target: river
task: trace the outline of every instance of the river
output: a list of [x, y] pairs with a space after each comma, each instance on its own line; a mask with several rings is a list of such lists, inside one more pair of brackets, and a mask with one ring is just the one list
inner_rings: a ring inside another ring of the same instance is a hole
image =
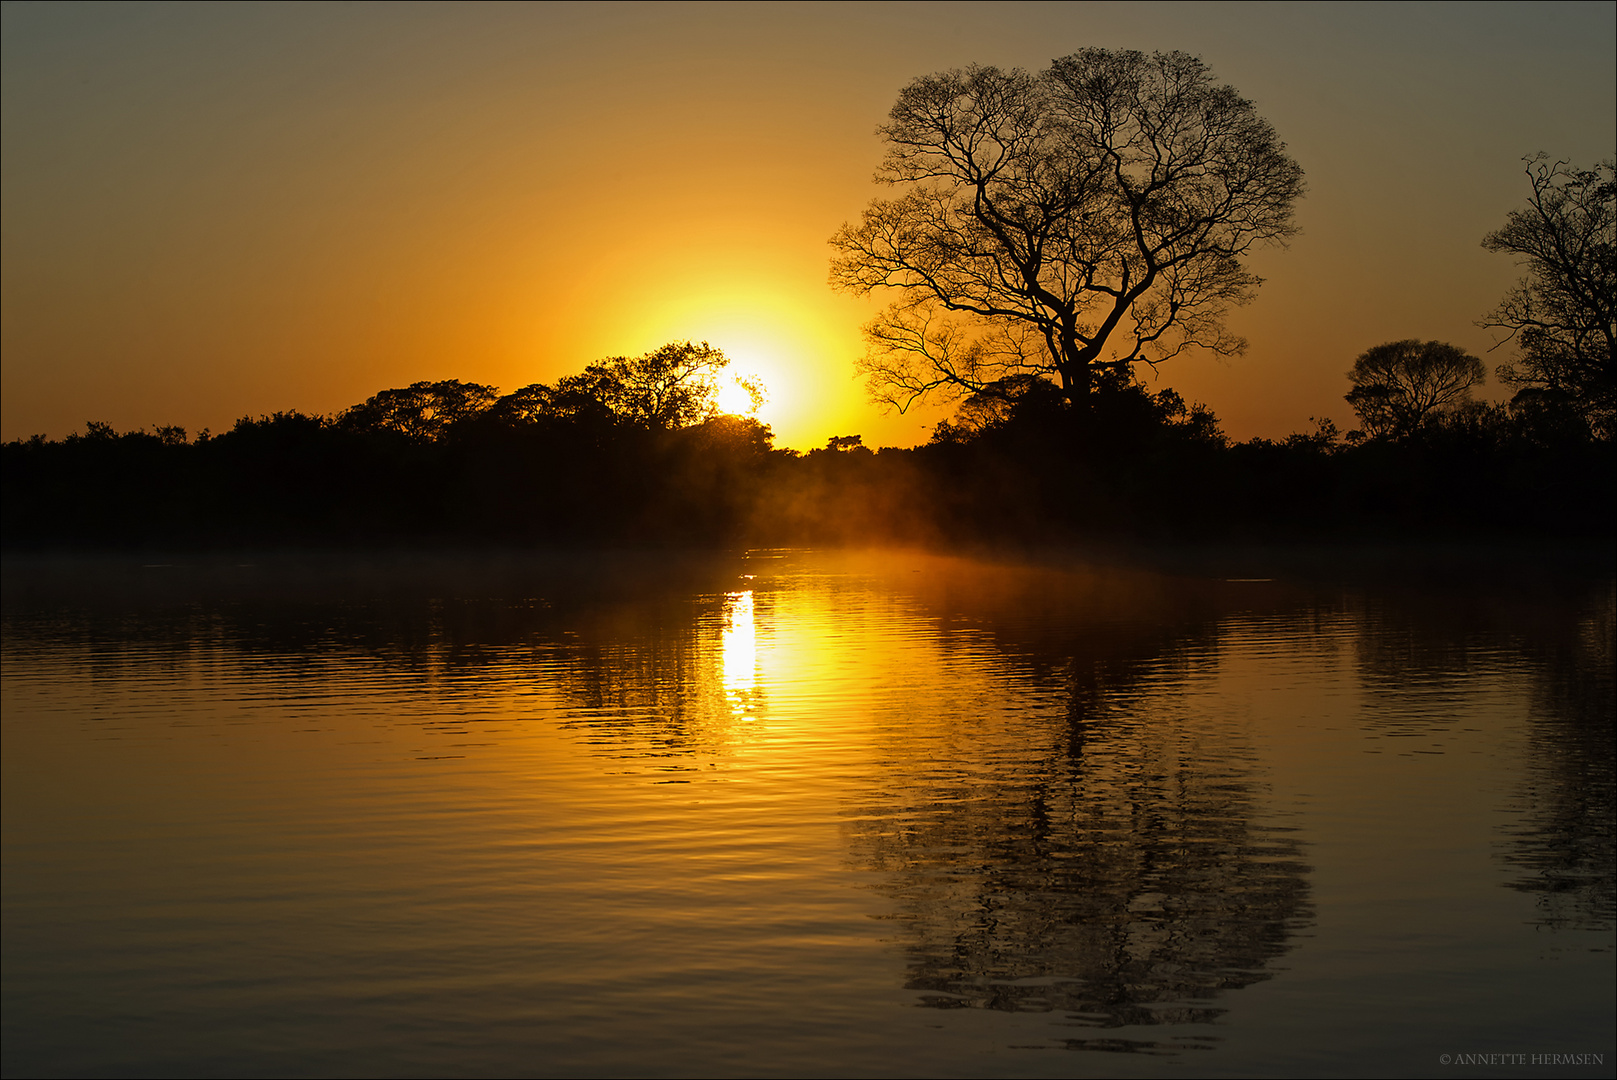
[[1608, 555], [1239, 552], [1002, 559], [924, 553], [767, 551], [707, 554], [303, 554], [6, 558], [3, 631], [4, 1072], [8, 1075], [1401, 1075], [1611, 1075], [1614, 1056], [1613, 579]]

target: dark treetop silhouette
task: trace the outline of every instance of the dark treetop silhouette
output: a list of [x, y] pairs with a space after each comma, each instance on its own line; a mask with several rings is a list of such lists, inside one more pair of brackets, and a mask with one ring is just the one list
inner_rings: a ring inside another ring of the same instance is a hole
[[[452, 380], [416, 383], [407, 388], [383, 391], [342, 415], [343, 425], [362, 430], [390, 430], [429, 441], [445, 434], [454, 423], [487, 415], [508, 424], [527, 424], [556, 419], [587, 419], [660, 431], [675, 430], [718, 417], [719, 374], [730, 363], [721, 350], [706, 343], [674, 342], [639, 357], [612, 357], [588, 365], [581, 374], [563, 377], [553, 386], [534, 383], [502, 397], [494, 387]], [[765, 399], [762, 385], [757, 380], [744, 377], [735, 380], [750, 393], [754, 413]]]
[[847, 225], [833, 237], [832, 284], [863, 296], [880, 287], [897, 290], [900, 297], [865, 329], [871, 347], [863, 365], [875, 397], [901, 409], [930, 392], [981, 393], [1008, 376], [1037, 374], [1055, 378], [1071, 403], [1084, 405], [1097, 373], [1164, 360], [1193, 345], [1229, 355], [1244, 348], [1221, 324], [1228, 307], [1249, 301], [1260, 282], [1240, 261], [1256, 245], [1293, 235], [1292, 206], [1304, 191], [1302, 171], [1252, 105], [1188, 54], [1089, 49], [1061, 59], [1039, 74], [977, 66], [919, 78], [904, 89], [880, 133], [889, 146], [877, 180], [907, 189], [898, 198], [874, 200], [858, 225]]
[[1360, 355], [1347, 375], [1354, 388], [1344, 397], [1359, 416], [1365, 434], [1371, 437], [1407, 438], [1415, 433], [1431, 417], [1459, 410], [1472, 403], [1471, 388], [1484, 382], [1486, 375], [1482, 361], [1445, 342], [1406, 340], [1379, 345]]
[[1501, 380], [1518, 388], [1518, 398], [1537, 399], [1542, 406], [1574, 412], [1600, 437], [1611, 439], [1617, 419], [1617, 373], [1613, 367], [1613, 352], [1617, 345], [1617, 178], [1611, 158], [1589, 170], [1577, 169], [1541, 153], [1525, 160], [1532, 192], [1526, 207], [1511, 212], [1504, 227], [1485, 236], [1483, 244], [1489, 251], [1513, 253], [1529, 273], [1481, 324], [1506, 331], [1519, 347], [1520, 361], [1499, 367]]

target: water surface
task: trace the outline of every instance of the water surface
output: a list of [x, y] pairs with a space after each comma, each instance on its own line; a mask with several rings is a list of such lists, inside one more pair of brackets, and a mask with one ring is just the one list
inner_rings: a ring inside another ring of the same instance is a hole
[[[1257, 555], [1164, 571], [1071, 559], [1019, 565], [920, 554], [763, 552], [706, 556], [280, 556], [255, 559], [7, 559], [4, 621], [4, 1063], [7, 1074], [452, 1075], [1281, 1075], [1609, 1075], [1613, 1058], [1613, 583], [1609, 570], [1303, 574]], [[1455, 1065], [1456, 1056], [1488, 1053], [1602, 1055], [1588, 1065]]]

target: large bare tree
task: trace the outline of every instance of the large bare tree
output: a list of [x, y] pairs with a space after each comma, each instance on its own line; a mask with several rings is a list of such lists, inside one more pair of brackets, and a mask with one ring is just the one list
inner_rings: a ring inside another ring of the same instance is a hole
[[857, 225], [845, 225], [833, 238], [832, 284], [857, 294], [893, 289], [897, 299], [865, 329], [870, 347], [862, 365], [874, 396], [902, 410], [930, 392], [987, 393], [1009, 376], [1032, 374], [1055, 379], [1070, 402], [1083, 405], [1099, 374], [1159, 362], [1193, 346], [1232, 355], [1246, 344], [1222, 326], [1229, 307], [1249, 301], [1260, 281], [1241, 261], [1254, 246], [1293, 235], [1293, 206], [1304, 190], [1302, 170], [1251, 104], [1189, 54], [1089, 49], [1055, 61], [1041, 74], [976, 66], [918, 78], [903, 90], [880, 134], [889, 146], [877, 180], [904, 189], [896, 198], [874, 200]]
[[1482, 323], [1506, 331], [1504, 340], [1516, 339], [1520, 361], [1499, 367], [1500, 379], [1522, 391], [1564, 403], [1582, 416], [1596, 435], [1610, 439], [1617, 428], [1617, 374], [1612, 357], [1617, 346], [1617, 179], [1611, 159], [1585, 171], [1541, 153], [1525, 160], [1532, 193], [1525, 207], [1511, 212], [1504, 227], [1487, 235], [1482, 244], [1490, 251], [1514, 254], [1529, 273]]

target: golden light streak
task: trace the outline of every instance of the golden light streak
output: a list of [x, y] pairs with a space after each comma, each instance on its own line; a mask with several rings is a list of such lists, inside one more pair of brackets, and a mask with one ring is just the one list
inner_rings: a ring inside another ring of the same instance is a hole
[[734, 716], [739, 719], [751, 719], [756, 702], [758, 661], [752, 590], [726, 594], [721, 646], [722, 676], [726, 699]]

